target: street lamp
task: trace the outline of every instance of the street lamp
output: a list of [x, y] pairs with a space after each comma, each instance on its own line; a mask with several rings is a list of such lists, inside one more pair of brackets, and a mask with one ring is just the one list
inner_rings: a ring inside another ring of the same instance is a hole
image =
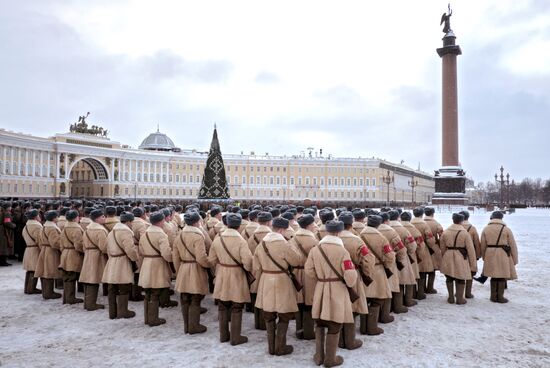
[[415, 189], [418, 185], [418, 181], [416, 179], [415, 181], [414, 175], [409, 182], [408, 180], [408, 184], [412, 189], [412, 202], [414, 208], [415, 200]]
[[[509, 184], [509, 173], [507, 173], [505, 177], [504, 173], [504, 169], [501, 165], [500, 172], [500, 178], [497, 173], [496, 175], [495, 173], [495, 181], [500, 184], [500, 206], [499, 204], [500, 209], [503, 209], [504, 201], [504, 188], [505, 184]], [[506, 176], [506, 181], [505, 179]]]
[[387, 186], [387, 201], [386, 206], [389, 206], [390, 204], [390, 183], [391, 185], [394, 181], [394, 176], [392, 172], [391, 175], [389, 170], [387, 170], [387, 174], [386, 176], [382, 176], [382, 180]]

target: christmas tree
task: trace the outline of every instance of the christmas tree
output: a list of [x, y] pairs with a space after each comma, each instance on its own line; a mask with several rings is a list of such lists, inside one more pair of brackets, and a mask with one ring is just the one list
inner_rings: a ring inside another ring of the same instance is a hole
[[199, 193], [198, 199], [228, 199], [229, 197], [228, 185], [226, 180], [225, 169], [218, 139], [216, 125], [215, 127], [209, 153], [205, 168]]

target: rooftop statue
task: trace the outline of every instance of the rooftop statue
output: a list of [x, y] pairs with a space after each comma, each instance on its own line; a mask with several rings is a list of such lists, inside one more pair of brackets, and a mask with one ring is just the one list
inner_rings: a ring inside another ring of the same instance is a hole
[[75, 133], [89, 134], [91, 135], [107, 137], [108, 132], [109, 131], [93, 124], [89, 129], [86, 121], [87, 117], [91, 114], [89, 112], [84, 116], [79, 116], [78, 122], [70, 125], [70, 132]]
[[446, 34], [453, 31], [452, 30], [450, 24], [450, 18], [452, 15], [452, 11], [450, 7], [450, 4], [448, 4], [448, 13], [443, 13], [443, 14], [441, 18], [440, 25], [444, 24], [443, 30], [441, 31]]

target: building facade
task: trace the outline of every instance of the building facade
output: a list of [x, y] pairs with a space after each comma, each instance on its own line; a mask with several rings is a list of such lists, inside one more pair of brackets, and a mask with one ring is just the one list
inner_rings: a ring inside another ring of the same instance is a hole
[[[137, 149], [111, 140], [105, 136], [76, 132], [65, 133], [45, 138], [0, 129], [0, 196], [15, 198], [58, 198], [79, 197], [192, 201], [197, 198], [208, 153], [181, 149], [175, 146], [170, 138], [158, 131], [149, 135]], [[307, 198], [320, 203], [339, 203], [346, 202], [369, 203], [384, 203], [389, 198], [391, 202], [398, 204], [415, 203], [430, 203], [434, 190], [434, 180], [432, 175], [406, 166], [372, 158], [337, 158], [310, 153], [292, 156], [276, 156], [249, 154], [223, 154], [231, 198], [237, 201], [300, 201]], [[394, 181], [388, 185], [381, 179], [389, 173]], [[410, 186], [411, 182], [417, 183], [414, 189]]]

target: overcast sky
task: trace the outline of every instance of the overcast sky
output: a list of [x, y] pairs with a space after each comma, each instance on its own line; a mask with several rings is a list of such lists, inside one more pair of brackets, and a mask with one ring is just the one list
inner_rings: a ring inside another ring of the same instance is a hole
[[[0, 127], [46, 137], [68, 131], [68, 126], [89, 110], [92, 114], [87, 121], [110, 130], [110, 138], [135, 147], [158, 125], [180, 148], [208, 149], [214, 123], [218, 125], [222, 153], [297, 154], [309, 147], [322, 148], [325, 154], [347, 157], [380, 157], [431, 172], [441, 165], [441, 61], [434, 49], [441, 46], [442, 31], [438, 21], [448, 5], [446, 1], [258, 1], [0, 1]], [[482, 1], [455, 1], [451, 25], [464, 54], [458, 60], [460, 147], [461, 166], [476, 180], [490, 180], [502, 163], [515, 180], [528, 176], [549, 178], [550, 170], [548, 147], [550, 132], [550, 0]]]

